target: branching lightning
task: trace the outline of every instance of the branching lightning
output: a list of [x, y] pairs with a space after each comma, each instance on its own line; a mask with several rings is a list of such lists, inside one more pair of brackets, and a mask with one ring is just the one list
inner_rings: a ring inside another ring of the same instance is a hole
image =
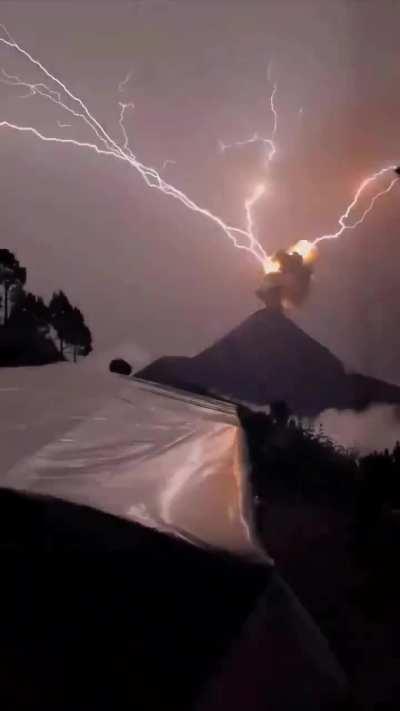
[[260, 184], [255, 187], [253, 194], [245, 201], [246, 222], [247, 232], [250, 238], [250, 246], [253, 252], [257, 254], [264, 268], [267, 263], [270, 259], [255, 237], [254, 232], [255, 227], [254, 224], [253, 208], [265, 192], [265, 184]]
[[167, 169], [168, 165], [176, 165], [176, 161], [175, 160], [165, 159], [160, 170], [164, 171]]
[[[227, 150], [238, 148], [252, 144], [259, 143], [265, 146], [266, 152], [266, 160], [268, 164], [273, 158], [277, 150], [275, 142], [275, 139], [278, 128], [278, 113], [275, 104], [275, 97], [278, 87], [274, 82], [272, 91], [269, 98], [266, 99], [267, 105], [273, 117], [273, 124], [270, 137], [260, 137], [256, 131], [250, 138], [233, 142], [234, 143], [227, 144], [220, 140], [218, 142], [219, 151], [223, 153]], [[268, 81], [270, 81], [270, 64], [268, 67]]]
[[[356, 209], [366, 190], [371, 187], [387, 173], [393, 173], [399, 163], [382, 168], [364, 179], [356, 191], [354, 197], [338, 220], [339, 227], [336, 232], [319, 236], [312, 241], [302, 239], [288, 250], [290, 254], [296, 252], [306, 260], [310, 257], [314, 258], [316, 253], [316, 245], [321, 241], [338, 239], [347, 230], [353, 230], [364, 222], [366, 218], [373, 209], [377, 200], [391, 191], [400, 178], [396, 177], [391, 180], [387, 187], [372, 196], [369, 203], [360, 216], [354, 222], [350, 223], [348, 221], [352, 213]], [[278, 114], [275, 104], [275, 97], [278, 85], [274, 83], [272, 92], [267, 102], [273, 117], [273, 126], [270, 138], [262, 138], [256, 133], [247, 139], [229, 144], [219, 141], [220, 152], [258, 142], [268, 146], [267, 159], [268, 164], [277, 152], [275, 138], [278, 127]], [[258, 200], [265, 191], [259, 188], [263, 186], [257, 186], [253, 196], [245, 202], [247, 229], [250, 235], [254, 235], [254, 219], [252, 210]], [[269, 273], [277, 272], [279, 266], [273, 257], [267, 256], [264, 265], [264, 272]], [[271, 83], [271, 63], [268, 63], [267, 78]], [[302, 119], [304, 112], [304, 107], [300, 107], [298, 111], [298, 118]]]
[[[0, 127], [30, 135], [44, 142], [69, 145], [76, 148], [90, 150], [102, 156], [106, 156], [123, 162], [138, 173], [146, 185], [176, 200], [189, 210], [206, 218], [217, 226], [232, 243], [235, 248], [248, 252], [261, 264], [266, 273], [279, 271], [279, 265], [265, 250], [255, 236], [255, 224], [253, 209], [265, 193], [265, 184], [259, 184], [244, 202], [245, 227], [235, 227], [228, 224], [218, 215], [199, 205], [184, 192], [163, 179], [156, 169], [139, 161], [131, 149], [125, 123], [127, 112], [135, 109], [133, 102], [119, 102], [119, 125], [123, 141], [115, 140], [92, 113], [82, 99], [73, 93], [66, 84], [49, 71], [43, 64], [17, 43], [4, 26], [0, 25], [5, 35], [0, 38], [0, 44], [17, 53], [45, 77], [45, 81], [31, 82], [1, 70], [0, 81], [9, 86], [25, 89], [20, 98], [29, 98], [37, 96], [56, 105], [64, 113], [83, 123], [91, 131], [92, 139], [86, 141], [44, 134], [33, 126], [17, 124], [7, 120], [0, 121]], [[372, 195], [366, 208], [355, 221], [350, 221], [366, 191], [374, 188], [386, 174], [393, 173], [398, 163], [380, 169], [362, 181], [353, 198], [339, 218], [337, 231], [330, 234], [323, 234], [312, 241], [302, 240], [288, 250], [289, 254], [296, 252], [306, 260], [311, 254], [315, 254], [316, 245], [325, 240], [336, 240], [347, 230], [353, 230], [363, 223], [379, 198], [391, 192], [400, 177], [392, 178], [387, 186]], [[248, 139], [229, 144], [219, 141], [220, 152], [254, 143], [265, 145], [267, 165], [271, 162], [277, 150], [275, 141], [278, 128], [278, 114], [275, 103], [277, 86], [274, 82], [272, 91], [266, 102], [274, 120], [269, 138], [261, 137], [256, 133]], [[118, 91], [122, 94], [132, 75], [131, 71], [118, 85]], [[57, 125], [60, 129], [69, 128], [73, 125], [57, 119]], [[166, 160], [161, 168], [161, 172], [176, 161]], [[266, 75], [271, 84], [271, 64]], [[298, 112], [300, 119], [303, 114], [303, 107]]]
[[[393, 173], [397, 168], [397, 164], [386, 166], [372, 174], [362, 181], [355, 193], [354, 197], [338, 220], [339, 227], [336, 232], [321, 235], [312, 241], [302, 240], [289, 249], [289, 253], [299, 253], [305, 261], [311, 260], [315, 257], [317, 245], [322, 241], [331, 240], [335, 240], [341, 237], [346, 230], [353, 230], [362, 224], [373, 209], [377, 200], [391, 192], [394, 187], [399, 181], [400, 177], [392, 178], [387, 186], [376, 193], [371, 197], [367, 206], [356, 220], [350, 223], [348, 221], [352, 213], [358, 205], [363, 196], [364, 192], [388, 173]], [[271, 262], [275, 267], [275, 261]]]
[[118, 91], [121, 93], [123, 93], [125, 89], [125, 88], [132, 78], [133, 72], [131, 71], [132, 72], [128, 72], [125, 78], [119, 82], [118, 87]]
[[273, 125], [271, 137], [272, 150], [272, 154], [269, 159], [271, 160], [276, 151], [275, 146], [273, 142], [278, 129], [278, 114], [275, 105], [275, 95], [277, 91], [277, 84], [275, 83], [270, 97], [269, 104], [273, 117]]
[[[45, 135], [33, 126], [23, 126], [6, 120], [0, 121], [0, 126], [24, 133], [28, 133], [45, 142], [65, 144], [94, 151], [98, 154], [107, 156], [123, 161], [139, 173], [147, 186], [177, 200], [188, 209], [207, 218], [220, 228], [237, 249], [247, 251], [263, 266], [267, 256], [262, 246], [247, 229], [231, 226], [217, 215], [199, 205], [182, 191], [164, 180], [155, 168], [146, 165], [136, 159], [130, 147], [124, 123], [126, 109], [133, 105], [120, 102], [120, 114], [119, 123], [123, 136], [123, 145], [113, 139], [101, 124], [89, 110], [85, 103], [68, 88], [66, 84], [49, 71], [44, 65], [16, 42], [7, 31], [7, 38], [0, 36], [0, 43], [17, 52], [51, 81], [57, 87], [57, 91], [43, 82], [32, 83], [3, 72], [1, 80], [5, 83], [15, 86], [22, 86], [28, 90], [30, 96], [38, 95], [55, 104], [64, 111], [81, 120], [89, 127], [94, 137], [94, 142]], [[102, 143], [101, 148], [97, 142]]]
[[126, 110], [130, 110], [134, 111], [135, 107], [133, 102], [126, 103], [118, 102], [120, 108], [120, 112], [119, 123], [124, 141], [123, 146], [123, 150], [126, 151], [129, 156], [132, 160], [135, 160], [135, 157], [130, 147], [129, 143], [129, 139], [126, 128], [124, 123]]
[[301, 255], [305, 261], [311, 260], [315, 257], [317, 245], [321, 242], [328, 240], [335, 240], [341, 237], [346, 230], [353, 230], [362, 224], [373, 209], [377, 200], [391, 192], [394, 187], [399, 181], [400, 177], [392, 178], [387, 186], [376, 193], [371, 197], [367, 206], [356, 220], [352, 222], [348, 222], [351, 215], [358, 205], [365, 191], [379, 181], [383, 176], [396, 170], [397, 165], [393, 165], [382, 168], [364, 179], [356, 191], [354, 197], [337, 221], [339, 226], [336, 232], [321, 235], [312, 241], [305, 240], [301, 240], [289, 250], [289, 253], [297, 253]]
[[274, 143], [272, 139], [268, 138], [260, 137], [258, 133], [254, 133], [250, 138], [235, 142], [228, 145], [221, 140], [218, 141], [219, 152], [223, 153], [227, 150], [240, 147], [249, 145], [251, 144], [260, 143], [264, 145], [266, 149], [266, 159], [268, 163], [276, 153], [276, 148]]
[[[250, 138], [227, 144], [220, 140], [218, 142], [219, 148], [222, 153], [228, 150], [250, 145], [250, 144], [261, 143], [266, 148], [266, 163], [269, 164], [275, 155], [277, 150], [275, 142], [275, 138], [278, 128], [278, 113], [275, 104], [275, 97], [278, 85], [274, 83], [269, 99], [266, 100], [273, 118], [273, 124], [270, 137], [261, 137], [255, 132]], [[250, 241], [250, 246], [262, 259], [263, 267], [265, 272], [276, 271], [276, 264], [272, 257], [268, 256], [264, 249], [255, 237], [255, 221], [253, 213], [254, 208], [266, 191], [265, 184], [262, 183], [255, 186], [254, 190], [251, 196], [245, 200], [246, 228]], [[269, 63], [267, 71], [267, 80], [271, 83], [271, 63]]]
[[354, 229], [363, 223], [368, 214], [370, 213], [378, 199], [391, 191], [399, 179], [398, 177], [391, 180], [388, 186], [377, 193], [372, 197], [367, 207], [355, 222], [348, 224], [347, 221], [361, 198], [364, 191], [386, 174], [391, 173], [396, 169], [396, 165], [385, 167], [374, 173], [370, 176], [363, 180], [356, 192], [354, 197], [338, 220], [339, 228], [335, 233], [322, 235], [315, 239], [313, 243], [315, 245], [322, 241], [337, 239], [342, 235], [345, 230]]

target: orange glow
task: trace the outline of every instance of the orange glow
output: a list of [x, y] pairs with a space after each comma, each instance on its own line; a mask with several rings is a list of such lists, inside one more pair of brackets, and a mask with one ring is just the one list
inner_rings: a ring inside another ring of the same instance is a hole
[[277, 273], [281, 270], [280, 263], [272, 257], [268, 257], [264, 262], [263, 266], [265, 274], [268, 274]]
[[290, 248], [289, 253], [291, 254], [295, 253], [300, 255], [306, 263], [314, 261], [317, 255], [317, 250], [314, 244], [306, 240], [301, 240], [294, 245], [294, 246]]

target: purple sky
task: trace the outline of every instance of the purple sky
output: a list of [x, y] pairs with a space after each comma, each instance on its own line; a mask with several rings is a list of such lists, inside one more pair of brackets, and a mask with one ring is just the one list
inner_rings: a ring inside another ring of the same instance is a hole
[[[142, 161], [159, 168], [166, 159], [177, 161], [164, 174], [172, 183], [234, 225], [244, 226], [243, 203], [254, 184], [264, 179], [269, 188], [257, 214], [258, 236], [268, 252], [336, 229], [336, 221], [363, 177], [386, 164], [400, 160], [400, 48], [398, 40], [400, 5], [389, 0], [339, 1], [183, 0], [176, 2], [31, 2], [1, 2], [0, 19], [21, 44], [78, 93], [108, 130], [118, 137], [118, 99], [133, 100], [137, 109], [127, 123], [133, 149]], [[152, 354], [197, 352], [260, 306], [253, 293], [261, 276], [257, 262], [236, 250], [218, 228], [168, 198], [146, 188], [140, 178], [121, 163], [70, 147], [49, 145], [4, 128], [0, 130], [2, 245], [14, 250], [29, 272], [29, 288], [46, 296], [62, 287], [82, 308], [93, 331], [98, 352], [131, 341]], [[293, 317], [353, 368], [400, 383], [400, 187], [380, 202], [366, 223], [337, 242], [322, 244], [310, 298]], [[82, 128], [57, 129], [57, 120], [70, 120], [40, 98], [18, 99], [20, 91], [0, 85], [0, 118], [31, 125], [54, 135], [89, 138]], [[265, 102], [271, 89], [266, 80], [268, 63], [278, 87], [276, 103], [279, 110], [278, 155], [271, 166], [265, 170], [260, 147], [251, 146], [220, 156], [216, 147], [220, 138], [229, 144], [257, 133], [268, 136], [273, 121]], [[29, 67], [1, 48], [0, 65], [35, 79]], [[121, 95], [118, 84], [131, 71], [133, 76]]]

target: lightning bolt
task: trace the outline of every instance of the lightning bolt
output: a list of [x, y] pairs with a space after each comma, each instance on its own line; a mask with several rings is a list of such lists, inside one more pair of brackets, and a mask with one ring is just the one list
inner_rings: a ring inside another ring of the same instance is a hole
[[[250, 138], [233, 142], [233, 143], [228, 144], [221, 140], [218, 140], [218, 146], [221, 153], [233, 149], [256, 143], [260, 143], [264, 145], [266, 150], [266, 162], [270, 163], [277, 151], [275, 143], [275, 138], [278, 128], [278, 113], [275, 104], [275, 96], [278, 88], [277, 83], [274, 83], [272, 91], [268, 99], [266, 99], [267, 105], [273, 117], [273, 124], [271, 134], [268, 138], [259, 136], [258, 133], [254, 133]], [[268, 65], [267, 76], [270, 83], [270, 65]]]
[[268, 138], [260, 137], [258, 133], [254, 133], [250, 138], [242, 140], [229, 144], [227, 144], [220, 140], [218, 142], [219, 151], [223, 153], [228, 150], [240, 147], [257, 143], [263, 144], [266, 148], [266, 161], [270, 162], [276, 152], [276, 148], [272, 139]]
[[118, 102], [120, 108], [120, 112], [119, 123], [124, 141], [123, 145], [123, 149], [129, 156], [133, 160], [135, 160], [135, 157], [130, 147], [129, 143], [129, 139], [126, 128], [124, 123], [126, 111], [130, 109], [134, 112], [135, 106], [133, 102], [126, 103]]
[[127, 84], [129, 83], [132, 77], [133, 73], [132, 71], [130, 72], [128, 72], [125, 78], [119, 82], [118, 87], [118, 91], [121, 93], [123, 93]]
[[31, 135], [45, 142], [70, 145], [79, 148], [84, 148], [126, 163], [140, 175], [147, 186], [175, 199], [188, 209], [206, 218], [219, 227], [236, 248], [249, 252], [262, 266], [267, 258], [267, 254], [254, 235], [245, 229], [229, 225], [223, 219], [206, 208], [200, 206], [181, 190], [164, 180], [155, 168], [144, 164], [135, 157], [130, 147], [124, 123], [125, 113], [128, 108], [132, 108], [132, 104], [119, 103], [120, 109], [119, 123], [123, 137], [123, 145], [119, 145], [90, 111], [82, 99], [76, 95], [58, 78], [13, 39], [6, 29], [6, 37], [0, 37], [0, 43], [23, 57], [58, 88], [54, 89], [43, 82], [32, 83], [2, 71], [1, 81], [10, 85], [25, 87], [28, 91], [27, 97], [37, 95], [55, 104], [64, 111], [81, 120], [88, 126], [94, 137], [94, 142], [45, 135], [33, 126], [23, 126], [6, 120], [0, 121], [0, 128], [6, 128]]
[[169, 164], [170, 165], [176, 165], [176, 161], [174, 160], [165, 159], [160, 170], [165, 171]]
[[[269, 165], [277, 150], [275, 143], [275, 138], [278, 128], [278, 113], [275, 104], [275, 96], [278, 88], [277, 83], [273, 83], [272, 91], [269, 97], [266, 101], [273, 118], [273, 123], [270, 137], [261, 137], [255, 132], [250, 138], [227, 144], [220, 140], [218, 142], [220, 152], [257, 143], [264, 144], [266, 151], [266, 163]], [[250, 247], [262, 260], [264, 271], [268, 272], [277, 268], [272, 257], [268, 256], [265, 251], [256, 238], [254, 233], [255, 227], [255, 221], [253, 213], [254, 208], [266, 191], [264, 183], [255, 186], [253, 193], [250, 197], [245, 200], [246, 229], [250, 240]], [[271, 63], [269, 62], [267, 70], [267, 79], [271, 84]]]
[[361, 225], [372, 210], [377, 200], [390, 192], [399, 180], [399, 177], [392, 179], [386, 188], [382, 189], [371, 198], [369, 204], [356, 221], [350, 224], [347, 222], [351, 214], [358, 204], [365, 190], [381, 179], [380, 178], [388, 173], [393, 173], [398, 163], [381, 169], [364, 179], [358, 188], [353, 199], [346, 208], [338, 220], [339, 229], [335, 233], [322, 235], [316, 238], [312, 244], [316, 245], [320, 242], [326, 240], [333, 240], [337, 239], [347, 230], [352, 230]]
[[264, 268], [267, 261], [270, 259], [254, 236], [254, 222], [253, 209], [256, 204], [265, 193], [265, 184], [260, 184], [255, 187], [253, 194], [245, 201], [246, 224], [247, 230], [250, 237], [250, 248], [257, 253], [262, 261]]
[[[275, 95], [279, 86], [275, 83], [273, 86], [273, 89], [270, 96], [269, 105], [271, 111], [273, 116], [273, 125], [271, 137], [271, 142], [272, 144], [278, 129], [278, 114], [275, 105]], [[272, 147], [274, 148], [273, 155], [276, 151], [275, 146]], [[271, 155], [270, 159], [273, 157]]]
[[[353, 198], [339, 218], [338, 223], [339, 226], [336, 232], [321, 235], [312, 241], [306, 240], [301, 240], [290, 249], [288, 253], [297, 253], [301, 255], [306, 262], [315, 258], [317, 246], [320, 242], [330, 240], [335, 240], [341, 237], [346, 230], [353, 230], [362, 224], [373, 209], [377, 201], [382, 197], [390, 193], [395, 186], [399, 181], [400, 177], [392, 178], [386, 187], [378, 191], [371, 197], [367, 206], [356, 220], [350, 223], [348, 221], [352, 213], [356, 209], [366, 190], [370, 188], [388, 173], [393, 173], [399, 163], [384, 167], [364, 179], [359, 186]], [[272, 259], [272, 272], [275, 263]]]
[[[51, 87], [45, 81], [37, 82], [28, 82], [1, 69], [0, 81], [10, 86], [23, 88], [27, 92], [19, 98], [29, 98], [37, 95], [54, 104], [61, 110], [84, 123], [91, 131], [93, 141], [82, 141], [70, 138], [62, 138], [44, 134], [33, 126], [16, 124], [6, 120], [0, 121], [0, 128], [7, 128], [24, 134], [28, 134], [44, 142], [69, 145], [76, 148], [91, 150], [99, 155], [109, 157], [123, 162], [139, 174], [148, 188], [152, 188], [176, 200], [189, 210], [207, 219], [220, 229], [238, 250], [243, 250], [251, 254], [263, 267], [265, 272], [276, 271], [277, 265], [273, 258], [267, 254], [254, 233], [255, 228], [253, 210], [265, 192], [265, 185], [256, 185], [252, 195], [245, 200], [244, 205], [246, 228], [230, 226], [221, 217], [198, 204], [182, 191], [163, 179], [156, 169], [143, 163], [136, 158], [130, 146], [125, 123], [126, 111], [135, 109], [133, 103], [118, 102], [120, 109], [119, 122], [123, 143], [118, 143], [91, 112], [82, 99], [76, 95], [38, 60], [16, 42], [5, 27], [0, 24], [6, 36], [0, 38], [0, 44], [16, 52], [25, 59], [50, 82]], [[379, 198], [391, 192], [400, 178], [393, 178], [387, 186], [373, 195], [361, 215], [354, 222], [349, 222], [351, 216], [358, 206], [366, 191], [378, 183], [382, 177], [396, 169], [398, 163], [382, 168], [363, 180], [352, 199], [338, 220], [339, 227], [336, 232], [319, 236], [312, 241], [303, 240], [291, 249], [295, 252], [297, 247], [304, 259], [321, 241], [338, 239], [347, 230], [353, 230], [363, 223]], [[255, 134], [248, 139], [231, 144], [219, 143], [221, 151], [260, 141], [266, 148], [267, 163], [270, 163], [276, 152], [275, 138], [278, 130], [278, 114], [275, 103], [277, 84], [274, 82], [272, 92], [266, 100], [273, 117], [273, 124], [270, 137], [266, 139]], [[118, 86], [119, 92], [123, 91], [131, 77], [130, 73]], [[66, 128], [72, 125], [57, 120], [58, 128]], [[267, 81], [271, 81], [271, 68], [269, 64]], [[164, 161], [163, 170], [174, 161]], [[303, 109], [298, 113], [302, 115]]]

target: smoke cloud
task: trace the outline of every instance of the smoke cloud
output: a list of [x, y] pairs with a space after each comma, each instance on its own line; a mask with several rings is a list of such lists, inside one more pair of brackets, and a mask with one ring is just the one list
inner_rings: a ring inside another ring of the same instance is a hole
[[309, 292], [312, 275], [312, 265], [308, 262], [306, 263], [301, 255], [295, 252], [291, 253], [281, 250], [274, 256], [274, 263], [279, 264], [279, 271], [266, 274], [261, 286], [256, 293], [267, 306], [276, 305], [277, 301], [282, 305], [300, 305], [306, 298]]

